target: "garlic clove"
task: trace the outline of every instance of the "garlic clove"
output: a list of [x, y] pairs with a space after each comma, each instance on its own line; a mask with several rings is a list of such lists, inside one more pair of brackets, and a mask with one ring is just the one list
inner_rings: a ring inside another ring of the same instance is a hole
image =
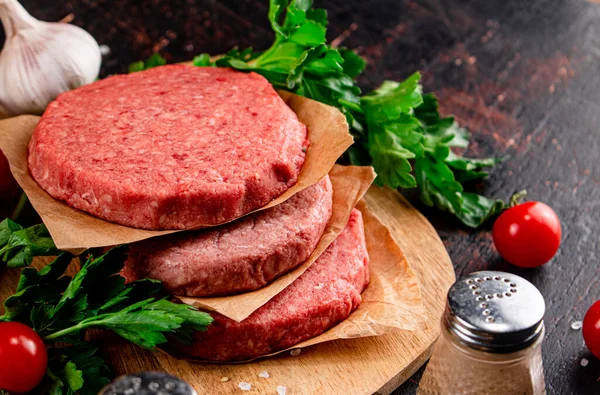
[[8, 115], [31, 114], [41, 114], [47, 105], [61, 93], [92, 82], [98, 77], [101, 61], [100, 49], [94, 38], [84, 30], [76, 26], [63, 23], [52, 23], [39, 21], [28, 14], [26, 10], [15, 0], [0, 0], [0, 18], [6, 32], [6, 42], [0, 53], [0, 114]]
[[7, 39], [15, 35], [19, 31], [28, 28], [33, 28], [38, 21], [38, 20], [33, 17], [15, 0], [0, 0], [0, 17]]

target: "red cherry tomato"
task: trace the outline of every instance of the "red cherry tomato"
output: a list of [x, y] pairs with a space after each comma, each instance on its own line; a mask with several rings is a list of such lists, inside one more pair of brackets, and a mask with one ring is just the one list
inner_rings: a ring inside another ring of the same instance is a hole
[[593, 355], [600, 359], [600, 299], [590, 307], [584, 318], [583, 323], [583, 335], [586, 345]]
[[15, 322], [2, 322], [0, 325], [0, 388], [11, 393], [25, 393], [34, 389], [41, 381], [45, 375], [48, 361], [47, 351], [42, 340], [34, 330], [23, 324]]
[[497, 250], [507, 261], [516, 266], [528, 268], [541, 266], [550, 260], [556, 253], [559, 247], [561, 238], [561, 227], [559, 218], [553, 210], [544, 203], [536, 202], [527, 202], [508, 209], [498, 217], [493, 227], [493, 240]]

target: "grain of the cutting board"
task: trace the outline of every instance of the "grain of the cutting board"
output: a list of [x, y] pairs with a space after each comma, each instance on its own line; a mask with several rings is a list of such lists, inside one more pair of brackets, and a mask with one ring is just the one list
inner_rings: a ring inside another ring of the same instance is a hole
[[[149, 352], [126, 342], [117, 336], [97, 333], [93, 335], [117, 375], [146, 370], [165, 371], [178, 376], [192, 384], [200, 394], [228, 394], [242, 391], [236, 386], [242, 381], [253, 383], [251, 393], [275, 393], [278, 385], [286, 386], [288, 394], [388, 394], [412, 375], [426, 360], [430, 354], [432, 346], [439, 333], [439, 321], [444, 307], [447, 290], [454, 281], [454, 272], [448, 255], [436, 232], [426, 219], [398, 193], [387, 188], [372, 187], [365, 197], [369, 209], [381, 219], [390, 229], [419, 279], [424, 303], [427, 310], [427, 331], [398, 331], [377, 337], [335, 341], [307, 348], [297, 357], [285, 355], [243, 364], [198, 364], [177, 360], [160, 352]], [[18, 270], [2, 269], [0, 273], [0, 301], [13, 293], [18, 277]], [[267, 371], [270, 376], [269, 380], [258, 376], [261, 371]], [[222, 382], [221, 377], [228, 377], [230, 381]]]

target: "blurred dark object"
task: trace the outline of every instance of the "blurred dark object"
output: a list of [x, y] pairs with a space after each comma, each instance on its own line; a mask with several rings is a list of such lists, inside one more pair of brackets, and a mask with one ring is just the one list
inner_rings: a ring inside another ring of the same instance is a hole
[[0, 150], [0, 222], [6, 218], [11, 218], [24, 226], [31, 226], [42, 221], [27, 199], [26, 195], [22, 191], [20, 187], [12, 175], [6, 158]]
[[189, 384], [174, 376], [160, 372], [142, 372], [134, 374], [119, 377], [101, 391], [98, 395], [152, 395], [156, 394], [171, 395], [198, 395], [194, 389]]
[[9, 167], [8, 161], [0, 150], [0, 221], [5, 217], [11, 216], [18, 203], [21, 192], [21, 189], [13, 177]]

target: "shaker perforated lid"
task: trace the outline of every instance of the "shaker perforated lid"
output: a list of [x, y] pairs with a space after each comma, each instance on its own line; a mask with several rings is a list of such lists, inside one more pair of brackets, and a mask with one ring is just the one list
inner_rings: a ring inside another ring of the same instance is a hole
[[182, 380], [174, 376], [160, 372], [142, 372], [134, 374], [119, 377], [100, 391], [99, 395], [154, 395], [158, 394], [169, 395], [197, 395], [197, 392], [188, 384]]
[[543, 319], [545, 312], [545, 303], [543, 297], [537, 288], [527, 280], [513, 274], [493, 271], [481, 271], [472, 273], [458, 280], [450, 289], [448, 293], [446, 309], [444, 316], [444, 324], [450, 333], [457, 337], [460, 342], [472, 348], [489, 352], [500, 353], [514, 352], [526, 348], [538, 339], [543, 332]]

